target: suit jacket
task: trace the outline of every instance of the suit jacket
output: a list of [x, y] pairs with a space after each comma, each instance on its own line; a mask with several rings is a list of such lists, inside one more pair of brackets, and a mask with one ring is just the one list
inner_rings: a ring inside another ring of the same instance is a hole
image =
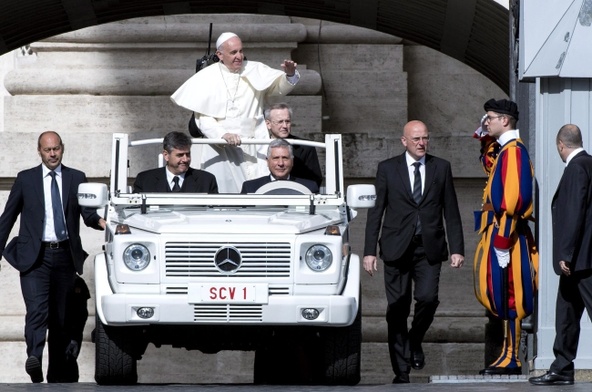
[[[22, 171], [18, 174], [10, 193], [3, 213], [0, 217], [0, 250], [5, 258], [13, 267], [22, 272], [29, 270], [38, 258], [41, 250], [45, 218], [45, 208], [42, 165]], [[88, 254], [83, 250], [80, 235], [80, 218], [82, 215], [85, 225], [101, 230], [99, 223], [100, 218], [95, 209], [87, 208], [81, 208], [77, 199], [78, 185], [88, 180], [83, 172], [62, 165], [62, 201], [69, 238], [69, 246], [76, 270], [79, 274], [83, 274], [83, 265]], [[10, 243], [6, 245], [10, 233], [20, 213], [20, 226], [18, 236], [13, 238]]]
[[556, 273], [561, 276], [560, 260], [570, 262], [572, 271], [592, 269], [592, 157], [587, 152], [583, 151], [572, 158], [566, 167], [553, 198], [552, 203], [553, 241], [553, 266]]
[[[134, 183], [133, 190], [134, 193], [149, 192], [171, 192], [166, 173], [166, 167], [162, 167], [145, 171], [138, 174]], [[203, 193], [218, 193], [218, 189], [216, 179], [214, 175], [206, 171], [191, 168], [185, 173], [185, 177], [180, 192]]]
[[[294, 163], [291, 174], [295, 177], [312, 180], [320, 187], [323, 180], [323, 176], [315, 147], [300, 145], [293, 145]], [[297, 140], [304, 140], [302, 138], [290, 135], [286, 138]]]
[[[377, 197], [375, 206], [368, 211], [366, 230], [364, 255], [376, 255], [377, 242], [380, 246], [380, 255], [383, 260], [396, 262], [403, 256], [413, 237], [418, 215], [421, 221], [422, 235], [426, 256], [430, 262], [444, 261], [448, 259], [448, 252], [446, 238], [446, 233], [450, 244], [450, 253], [464, 254], [464, 244], [461, 220], [449, 161], [427, 154], [425, 158], [425, 182], [423, 195], [419, 205], [414, 202], [405, 153], [379, 163], [376, 178], [376, 189]], [[382, 223], [382, 233], [379, 241], [378, 238]], [[445, 232], [443, 217], [447, 223]]]
[[[254, 193], [262, 186], [266, 184], [271, 182], [270, 174], [262, 177], [251, 180], [245, 181], [240, 192], [244, 194], [249, 193]], [[312, 193], [318, 193], [319, 189], [317, 185], [314, 181], [309, 180], [290, 176], [290, 180], [301, 184], [305, 186], [310, 189]]]

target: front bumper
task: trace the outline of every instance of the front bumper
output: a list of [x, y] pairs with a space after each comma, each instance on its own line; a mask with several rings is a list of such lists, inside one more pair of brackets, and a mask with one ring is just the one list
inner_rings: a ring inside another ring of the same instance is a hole
[[[150, 293], [146, 294], [114, 294], [108, 283], [108, 271], [103, 257], [97, 257], [95, 264], [95, 276], [97, 311], [102, 322], [107, 325], [141, 325], [158, 324], [209, 325], [222, 324], [227, 325], [236, 324], [283, 325], [347, 326], [352, 324], [358, 312], [359, 300], [359, 257], [352, 255], [347, 284], [341, 295], [270, 295], [266, 303], [238, 304], [218, 303], [214, 304], [190, 303], [188, 295], [179, 294], [171, 295]], [[313, 308], [319, 310], [319, 316], [313, 320], [304, 319], [301, 311], [306, 308]], [[154, 310], [154, 315], [144, 320], [138, 316], [137, 309], [148, 306]]]

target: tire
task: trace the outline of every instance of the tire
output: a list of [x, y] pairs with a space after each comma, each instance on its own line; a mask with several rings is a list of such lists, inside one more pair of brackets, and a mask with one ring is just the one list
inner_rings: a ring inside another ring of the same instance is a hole
[[254, 384], [260, 385], [265, 384], [270, 385], [293, 384], [300, 384], [294, 375], [298, 373], [294, 368], [295, 348], [282, 337], [271, 337], [265, 345], [255, 350], [254, 371]]
[[359, 306], [357, 315], [352, 325], [341, 328], [327, 328], [321, 332], [321, 336], [324, 353], [324, 384], [333, 385], [355, 385], [359, 383], [361, 370], [361, 346], [362, 342], [361, 317], [361, 306]]
[[100, 385], [132, 385], [137, 383], [137, 361], [133, 354], [133, 338], [126, 327], [117, 327], [107, 326], [103, 324], [98, 316], [96, 316], [95, 345], [95, 381]]
[[361, 305], [354, 321], [349, 327], [337, 327], [308, 330], [302, 328], [284, 332], [269, 339], [264, 346], [257, 349], [255, 353], [254, 374], [254, 384], [287, 385], [356, 385], [360, 382], [361, 364], [361, 346], [362, 342], [361, 323]]
[[271, 383], [270, 377], [271, 377], [270, 367], [273, 362], [272, 361], [271, 355], [267, 347], [262, 347], [255, 350], [254, 367], [254, 375], [253, 380], [254, 384], [258, 385], [267, 384]]
[[263, 347], [257, 348], [255, 352], [254, 375], [254, 383], [259, 385], [263, 384], [274, 385], [315, 385], [322, 384], [322, 371], [320, 344], [320, 340], [316, 329], [296, 328], [286, 330], [281, 333], [269, 338]]

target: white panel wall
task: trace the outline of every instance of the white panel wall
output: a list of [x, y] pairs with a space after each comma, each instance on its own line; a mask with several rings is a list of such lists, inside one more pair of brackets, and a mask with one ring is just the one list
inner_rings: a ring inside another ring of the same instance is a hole
[[[538, 310], [537, 356], [534, 365], [534, 369], [548, 369], [554, 359], [552, 348], [555, 336], [555, 302], [559, 278], [553, 271], [552, 262], [552, 236], [551, 203], [555, 191], [565, 167], [557, 152], [555, 140], [557, 132], [563, 124], [572, 123], [578, 125], [583, 133], [584, 148], [592, 153], [592, 79], [582, 78], [578, 79], [560, 78], [537, 78], [536, 113], [536, 151], [535, 168], [539, 189], [539, 200], [537, 217], [539, 234], [538, 239], [540, 254]], [[582, 318], [582, 330], [580, 337], [579, 349], [575, 365], [576, 369], [592, 369], [592, 326], [589, 316], [585, 312]]]

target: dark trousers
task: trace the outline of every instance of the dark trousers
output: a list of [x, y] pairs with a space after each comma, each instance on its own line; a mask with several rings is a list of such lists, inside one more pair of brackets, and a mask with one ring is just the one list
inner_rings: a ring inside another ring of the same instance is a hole
[[[438, 289], [441, 267], [441, 263], [428, 263], [423, 246], [411, 243], [403, 258], [395, 262], [384, 261], [385, 269], [384, 276], [385, 288], [388, 305], [386, 316], [388, 328], [388, 341], [390, 358], [393, 370], [396, 375], [408, 374], [410, 370], [410, 351], [420, 346], [427, 331], [433, 321], [435, 312], [439, 304], [438, 295]], [[410, 313], [412, 297], [416, 301], [410, 330], [408, 330], [407, 320]]]
[[69, 249], [65, 248], [56, 249], [42, 248], [41, 252], [35, 265], [29, 270], [20, 274], [21, 289], [26, 307], [25, 326], [25, 338], [27, 346], [27, 357], [36, 356], [41, 362], [46, 339], [46, 334], [48, 330], [48, 365], [47, 382], [62, 382], [62, 378], [67, 378], [67, 372], [66, 349], [70, 341], [70, 334], [66, 326], [66, 314], [69, 297], [73, 291], [76, 274]]
[[574, 368], [573, 362], [576, 357], [580, 334], [580, 321], [585, 308], [589, 316], [592, 317], [592, 271], [588, 270], [581, 272], [574, 272], [569, 277], [562, 274], [560, 278], [556, 304], [556, 335], [553, 348], [554, 354], [556, 358], [550, 367], [550, 370], [558, 373], [573, 372]]

